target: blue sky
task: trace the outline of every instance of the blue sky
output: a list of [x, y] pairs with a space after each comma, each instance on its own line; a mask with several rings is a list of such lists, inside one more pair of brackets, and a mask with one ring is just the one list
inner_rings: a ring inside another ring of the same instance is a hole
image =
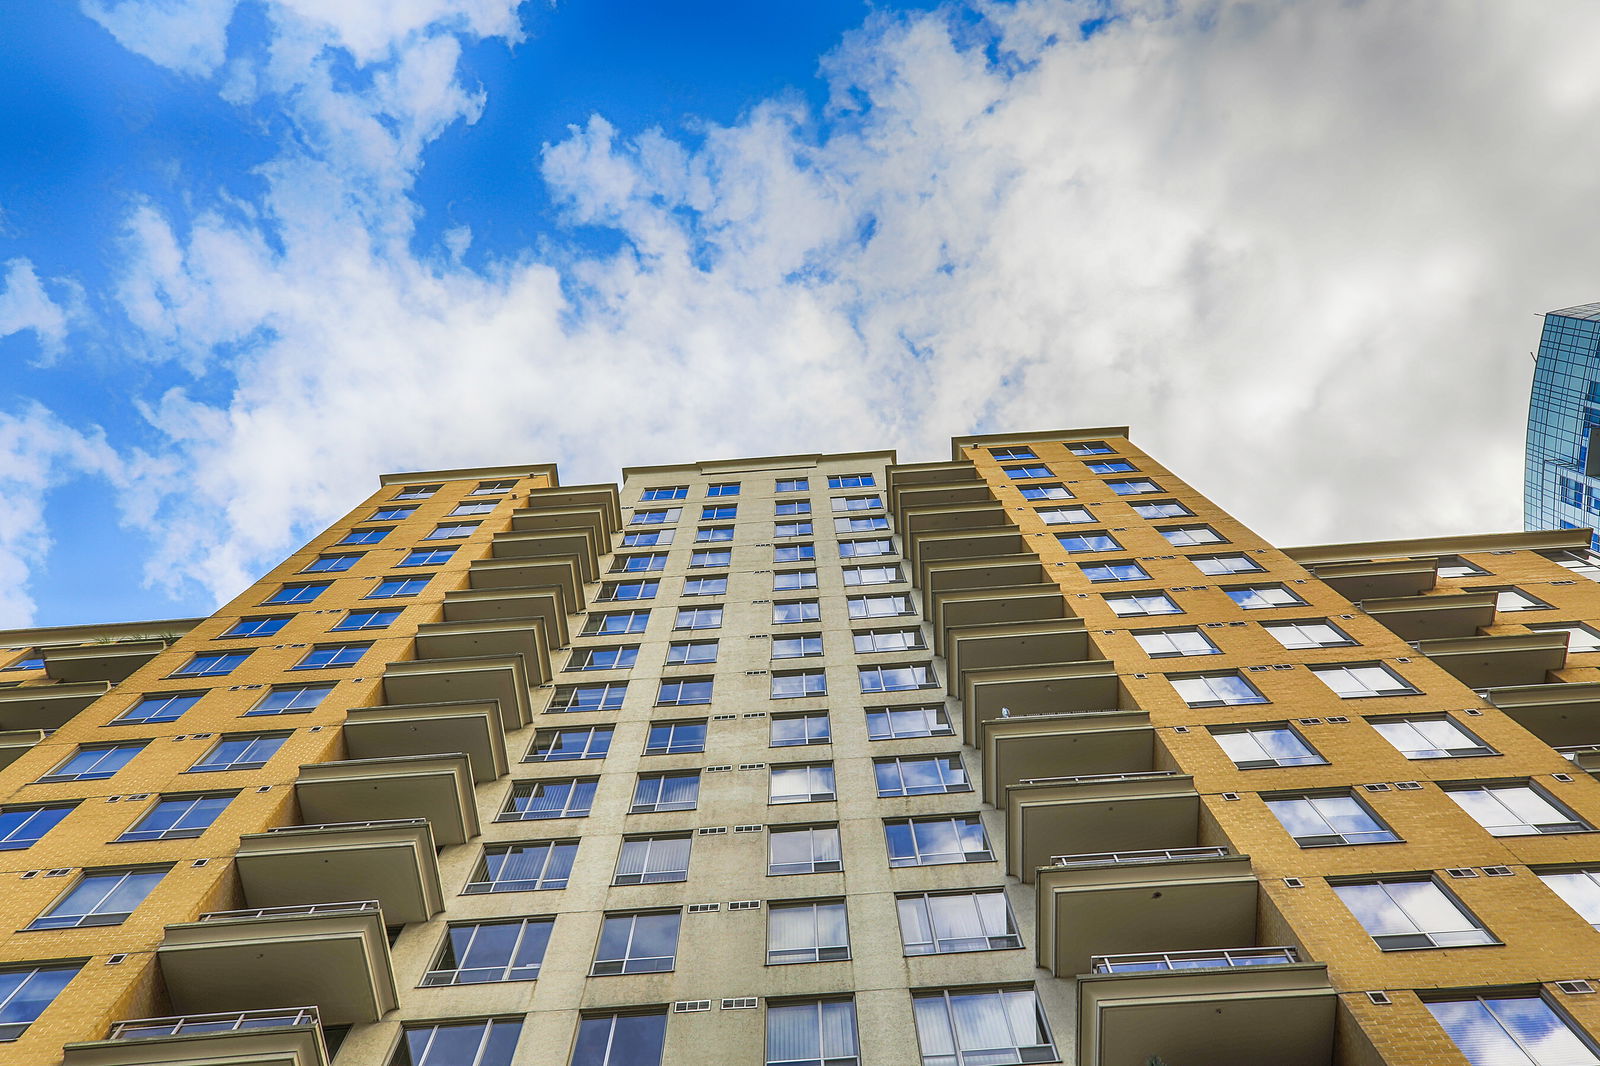
[[897, 4], [820, 0], [593, 2], [415, 0], [333, 5], [305, 0], [89, 0], [0, 8], [0, 627], [204, 613], [370, 491], [378, 471], [555, 459], [569, 481], [615, 479], [620, 465], [775, 451], [894, 445], [910, 460], [936, 457], [951, 434], [1005, 426], [1123, 424], [1269, 537], [1302, 542], [1515, 526], [1518, 451], [1537, 312], [1597, 298], [1591, 213], [1600, 181], [1592, 132], [1600, 79], [1580, 45], [1600, 23], [1592, 4], [1467, 2], [1425, 13], [1394, 5], [1161, 0], [975, 0]]

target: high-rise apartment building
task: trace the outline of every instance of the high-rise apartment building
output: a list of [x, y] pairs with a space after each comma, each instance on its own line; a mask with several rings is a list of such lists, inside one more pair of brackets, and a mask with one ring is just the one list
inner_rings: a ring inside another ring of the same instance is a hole
[[[1525, 460], [1524, 517], [1527, 530], [1589, 528], [1600, 526], [1600, 413], [1600, 302], [1546, 313], [1536, 360], [1530, 404]], [[1600, 534], [1595, 534], [1591, 547], [1600, 548]]]
[[1112, 428], [957, 438], [949, 462], [897, 464], [893, 452], [768, 457], [627, 469], [622, 486], [561, 486], [547, 465], [387, 475], [378, 492], [208, 619], [0, 634], [0, 760], [0, 1060], [10, 1066], [977, 1066], [1061, 1062], [1084, 1066], [1567, 1066], [1600, 1062], [1600, 781], [1600, 566], [1582, 529], [1284, 549], [1266, 543]]

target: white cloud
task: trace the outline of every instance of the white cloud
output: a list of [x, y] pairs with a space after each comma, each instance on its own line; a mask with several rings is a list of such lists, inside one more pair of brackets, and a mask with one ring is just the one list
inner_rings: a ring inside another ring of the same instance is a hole
[[[1600, 77], [1585, 44], [1600, 28], [1600, 10], [1586, 3], [1417, 5], [1140, 3], [1085, 40], [1077, 27], [1102, 5], [1049, 0], [982, 6], [984, 25], [940, 13], [875, 17], [825, 62], [835, 109], [824, 132], [796, 99], [771, 100], [691, 146], [652, 131], [620, 133], [599, 116], [544, 152], [542, 174], [573, 219], [619, 229], [625, 249], [612, 257], [527, 254], [476, 273], [446, 255], [413, 255], [411, 182], [427, 142], [483, 105], [458, 79], [459, 35], [512, 34], [511, 3], [457, 8], [418, 0], [367, 17], [278, 2], [272, 59], [243, 84], [282, 96], [302, 134], [270, 168], [260, 223], [203, 214], [181, 236], [151, 207], [134, 213], [122, 300], [154, 349], [203, 368], [228, 344], [237, 388], [222, 404], [177, 389], [149, 407], [171, 450], [142, 459], [124, 506], [168, 545], [151, 576], [201, 581], [220, 598], [369, 491], [378, 470], [561, 459], [567, 480], [611, 479], [619, 465], [754, 453], [899, 445], [911, 461], [942, 455], [948, 435], [983, 429], [1132, 423], [1135, 438], [1262, 532], [1285, 543], [1514, 527], [1534, 313], [1594, 298], [1600, 279], [1584, 227], [1600, 186], [1600, 151], [1590, 134]], [[332, 44], [380, 67], [367, 90], [340, 88], [321, 49]]]
[[83, 11], [113, 35], [122, 46], [159, 64], [190, 75], [207, 76], [219, 68], [226, 56], [227, 32], [237, 0], [80, 0]]
[[[0, 338], [26, 331], [33, 331], [44, 356], [48, 361], [61, 353], [68, 333], [72, 312], [56, 303], [45, 290], [30, 260], [18, 257], [5, 263], [4, 288], [0, 290]], [[67, 283], [74, 297], [79, 294], [75, 284]]]

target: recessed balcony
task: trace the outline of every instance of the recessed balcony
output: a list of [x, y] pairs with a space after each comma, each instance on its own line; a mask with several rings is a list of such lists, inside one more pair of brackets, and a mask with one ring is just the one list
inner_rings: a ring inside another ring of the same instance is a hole
[[1024, 780], [1005, 789], [1007, 872], [1031, 884], [1039, 867], [1051, 865], [1056, 856], [1134, 850], [1163, 850], [1198, 846], [1199, 799], [1191, 776], [1169, 771]]
[[387, 921], [396, 925], [427, 920], [444, 908], [434, 840], [428, 821], [416, 819], [284, 827], [241, 836], [235, 862], [247, 902], [258, 907], [271, 908], [331, 903], [362, 894], [374, 895]]
[[1131, 969], [1089, 973], [1078, 979], [1078, 1066], [1139, 1066], [1155, 1060], [1186, 1066], [1332, 1066], [1336, 1001], [1323, 964], [1295, 962], [1292, 948], [1240, 952], [1198, 952], [1105, 961], [1105, 966], [1128, 965]]
[[561, 511], [582, 508], [594, 508], [600, 510], [608, 525], [608, 531], [614, 533], [622, 528], [622, 517], [618, 491], [614, 485], [597, 484], [539, 489], [529, 491], [524, 509], [532, 511], [545, 510]]
[[568, 603], [573, 604], [576, 610], [582, 610], [585, 604], [584, 583], [580, 568], [571, 557], [560, 559], [493, 558], [476, 560], [470, 567], [468, 573], [468, 587], [475, 589], [502, 589], [552, 586], [561, 589]]
[[48, 676], [62, 683], [98, 682], [120, 682], [149, 662], [169, 646], [165, 639], [153, 639], [114, 641], [59, 647], [47, 647], [41, 650]]
[[1434, 588], [1436, 580], [1436, 566], [1434, 558], [1410, 559], [1364, 560], [1321, 563], [1309, 567], [1314, 576], [1351, 601], [1361, 601], [1376, 597], [1414, 596]]
[[385, 667], [383, 689], [386, 702], [392, 704], [420, 704], [471, 701], [497, 701], [504, 729], [511, 732], [532, 721], [528, 677], [521, 655], [503, 655], [445, 659], [396, 660]]
[[925, 613], [932, 624], [935, 646], [939, 654], [944, 655], [949, 631], [959, 627], [1064, 618], [1072, 616], [1059, 586], [1046, 584], [988, 589], [959, 590], [925, 596]]
[[350, 758], [366, 759], [465, 753], [469, 759], [475, 782], [494, 781], [509, 771], [504, 728], [499, 701], [468, 701], [391, 705], [351, 708], [342, 726]]
[[964, 670], [960, 679], [967, 737], [976, 736], [981, 723], [994, 718], [1134, 709], [1112, 662], [1104, 659], [1036, 666], [1019, 666]]
[[304, 823], [317, 824], [423, 818], [430, 823], [436, 843], [443, 845], [463, 843], [480, 832], [468, 755], [450, 754], [372, 759], [357, 759], [302, 766], [294, 787]]
[[1362, 610], [1408, 642], [1474, 636], [1481, 629], [1494, 624], [1496, 596], [1494, 592], [1480, 593], [1462, 593], [1366, 600], [1361, 605]]
[[89, 681], [80, 683], [28, 686], [0, 690], [0, 730], [8, 731], [31, 730], [52, 730], [60, 727], [109, 691], [111, 683], [104, 681]]
[[446, 592], [443, 605], [445, 622], [490, 621], [536, 619], [543, 622], [551, 648], [564, 647], [570, 640], [567, 618], [573, 609], [571, 601], [562, 590], [554, 586], [539, 588], [499, 589], [462, 589]]
[[1058, 776], [1083, 776], [1147, 772], [1154, 769], [1155, 740], [1148, 714], [1142, 711], [1109, 711], [1084, 713], [1029, 715], [981, 720], [975, 743], [982, 753], [984, 801], [996, 806], [1003, 804], [1006, 787], [1023, 781]]
[[1547, 681], [1549, 672], [1562, 669], [1566, 662], [1568, 635], [1565, 631], [1546, 631], [1420, 641], [1413, 647], [1472, 689], [1539, 684]]
[[965, 671], [1014, 667], [1025, 667], [1104, 658], [1088, 635], [1081, 618], [1072, 617], [960, 627], [949, 630], [946, 636], [947, 689], [952, 696], [961, 693], [960, 675]]
[[422, 660], [521, 655], [523, 660], [529, 686], [546, 684], [552, 677], [549, 646], [543, 621], [531, 619], [500, 619], [426, 623], [418, 628], [416, 636], [416, 658]]
[[255, 1066], [327, 1066], [328, 1060], [317, 1009], [309, 1007], [243, 1011], [128, 1020], [114, 1024], [105, 1040], [67, 1044], [63, 1049], [62, 1066]]
[[1231, 855], [1223, 847], [1199, 847], [1142, 852], [1054, 856], [1050, 865], [1037, 870], [1036, 892], [1038, 925], [1036, 956], [1039, 965], [1066, 979], [1090, 971], [1092, 957], [1161, 950], [1170, 951], [1217, 947], [1248, 947], [1255, 943], [1258, 885], [1247, 856]]
[[311, 1004], [317, 1008], [324, 1023], [335, 1025], [375, 1021], [398, 1004], [383, 915], [375, 900], [320, 905], [215, 912], [201, 915], [198, 921], [168, 925], [156, 953], [171, 1002], [182, 1013], [258, 1010], [286, 1004]]

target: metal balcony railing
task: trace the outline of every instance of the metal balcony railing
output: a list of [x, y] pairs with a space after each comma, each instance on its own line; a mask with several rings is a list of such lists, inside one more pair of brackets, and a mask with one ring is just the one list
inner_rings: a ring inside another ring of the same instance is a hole
[[157, 1037], [189, 1036], [248, 1029], [294, 1027], [314, 1027], [319, 1025], [319, 1015], [315, 1006], [287, 1009], [242, 1011], [127, 1020], [114, 1024], [108, 1036], [108, 1040], [128, 1040]]
[[1600, 744], [1581, 744], [1575, 745], [1554, 746], [1554, 750], [1570, 761], [1576, 761], [1576, 756], [1593, 753], [1600, 753]]
[[1177, 776], [1177, 772], [1170, 770], [1124, 772], [1120, 773], [1046, 777], [1022, 779], [1019, 784], [1065, 784], [1091, 782], [1129, 780], [1154, 779]]
[[1226, 846], [1201, 846], [1185, 848], [1051, 856], [1051, 864], [1058, 866], [1104, 866], [1128, 864], [1155, 863], [1174, 860], [1202, 858], [1223, 858], [1229, 854]]
[[378, 912], [380, 908], [379, 902], [374, 900], [288, 906], [223, 911], [204, 913], [199, 916], [199, 922], [272, 917], [298, 917], [320, 915]]
[[1145, 971], [1164, 971], [1198, 969], [1215, 969], [1291, 963], [1299, 961], [1296, 950], [1291, 947], [1272, 947], [1113, 955], [1091, 956], [1091, 971], [1095, 973], [1111, 973]]
[[405, 818], [380, 820], [292, 825], [273, 827], [266, 831], [270, 833], [333, 829], [385, 828], [422, 825], [428, 821], [424, 818]]
[[1100, 708], [1070, 711], [1056, 711], [1032, 713], [1021, 713], [1012, 711], [1009, 707], [1001, 707], [997, 717], [1005, 719], [1036, 719], [1060, 717], [1074, 717], [1099, 714], [1132, 713], [1141, 710], [1141, 708]]

